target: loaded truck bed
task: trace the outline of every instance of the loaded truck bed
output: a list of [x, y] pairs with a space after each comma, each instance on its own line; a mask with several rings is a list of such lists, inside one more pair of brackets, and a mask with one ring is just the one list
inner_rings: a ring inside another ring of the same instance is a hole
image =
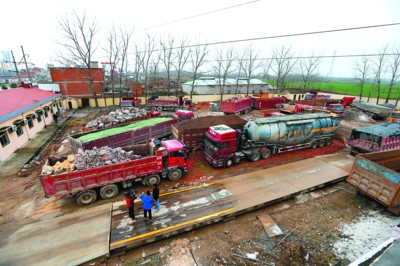
[[379, 202], [388, 208], [388, 210], [398, 215], [400, 214], [400, 165], [400, 150], [394, 150], [392, 151], [378, 152], [366, 154], [361, 154], [357, 155], [350, 173], [347, 179], [347, 182], [356, 187], [357, 190]]

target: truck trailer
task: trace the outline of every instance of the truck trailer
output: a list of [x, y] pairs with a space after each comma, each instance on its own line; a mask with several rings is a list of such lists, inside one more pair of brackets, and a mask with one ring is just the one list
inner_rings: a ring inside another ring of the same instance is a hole
[[231, 115], [227, 116], [213, 116], [201, 117], [183, 121], [177, 124], [172, 125], [172, 129], [173, 137], [179, 140], [184, 143], [186, 148], [192, 151], [203, 150], [205, 137], [205, 134], [209, 127], [217, 125], [224, 123], [234, 129], [238, 129], [243, 128], [247, 121], [243, 119], [236, 115]]
[[192, 110], [193, 106], [192, 101], [191, 99], [183, 98], [183, 96], [177, 96], [179, 97], [171, 96], [152, 96], [146, 101], [146, 105], [152, 109], [150, 110], [162, 112], [163, 111], [176, 111], [180, 109], [187, 110]]
[[[76, 200], [79, 205], [88, 205], [96, 201], [98, 196], [104, 199], [111, 199], [119, 194], [120, 189], [132, 187], [134, 182], [142, 182], [144, 185], [151, 186], [160, 182], [161, 178], [168, 178], [174, 181], [179, 180], [190, 168], [190, 164], [188, 152], [182, 143], [177, 140], [161, 141], [161, 145], [156, 141], [150, 142], [144, 156], [138, 159], [133, 160], [116, 164], [108, 165], [82, 170], [78, 170], [59, 174], [45, 175], [41, 175], [41, 181], [46, 197], [58, 195], [76, 195]], [[136, 150], [131, 145], [130, 150]], [[142, 146], [139, 150], [143, 151]], [[49, 164], [50, 160], [46, 162]]]
[[385, 124], [368, 126], [369, 127], [356, 128], [352, 130], [350, 138], [348, 144], [351, 148], [350, 147], [350, 152], [353, 156], [359, 153], [365, 153], [400, 149], [400, 122], [394, 122]]
[[212, 126], [207, 130], [205, 143], [204, 154], [207, 161], [215, 167], [229, 167], [234, 163], [238, 163], [243, 159], [247, 158], [252, 161], [256, 161], [261, 158], [266, 159], [272, 154], [276, 154], [284, 152], [306, 148], [314, 148], [331, 145], [333, 140], [334, 133], [339, 123], [337, 118], [327, 114], [321, 113], [312, 113], [310, 114], [298, 114], [286, 116], [261, 118], [253, 119], [247, 122], [243, 129], [235, 130], [228, 126], [223, 125]]
[[98, 148], [106, 146], [113, 147], [121, 147], [143, 143], [144, 143], [151, 138], [169, 138], [172, 133], [171, 125], [178, 123], [178, 120], [173, 118], [156, 117], [142, 120], [126, 125], [92, 131], [87, 133], [83, 133], [72, 135], [68, 137], [71, 145], [71, 150], [75, 153], [77, 153], [79, 149], [85, 150], [89, 149], [90, 150], [96, 147]]
[[383, 106], [363, 101], [359, 100], [355, 100], [349, 105], [353, 108], [359, 109], [365, 113], [373, 119], [384, 120], [390, 117], [393, 110], [394, 109]]
[[397, 215], [400, 214], [400, 154], [400, 150], [392, 150], [394, 151], [377, 152], [366, 154], [361, 154], [357, 155], [353, 164], [352, 168], [348, 177], [347, 182], [355, 187], [360, 192], [368, 196], [382, 204], [391, 212]]

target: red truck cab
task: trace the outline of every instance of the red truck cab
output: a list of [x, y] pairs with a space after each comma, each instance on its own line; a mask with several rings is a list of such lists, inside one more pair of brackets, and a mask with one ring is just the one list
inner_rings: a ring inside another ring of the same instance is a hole
[[193, 111], [185, 110], [177, 110], [175, 114], [175, 115], [179, 121], [181, 121], [194, 118], [194, 114]]
[[328, 109], [332, 112], [338, 115], [338, 116], [342, 116], [344, 113], [344, 105], [340, 104], [329, 104]]
[[354, 101], [356, 97], [352, 96], [344, 96], [342, 100], [341, 101], [341, 105], [345, 106], [344, 107], [348, 106]]
[[231, 166], [235, 160], [235, 156], [237, 141], [237, 132], [229, 126], [223, 125], [217, 125], [209, 128], [206, 132], [205, 147], [204, 151], [206, 160], [212, 165], [216, 167], [221, 167], [223, 166], [227, 168]]

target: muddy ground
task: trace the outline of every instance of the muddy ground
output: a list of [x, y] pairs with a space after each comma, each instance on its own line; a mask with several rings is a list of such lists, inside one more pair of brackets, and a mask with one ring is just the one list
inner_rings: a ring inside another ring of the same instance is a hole
[[[345, 181], [337, 184], [248, 214], [243, 215], [232, 220], [203, 228], [149, 245], [137, 248], [125, 254], [121, 254], [91, 262], [86, 265], [347, 265], [353, 258], [362, 254], [372, 247], [365, 247], [366, 242], [378, 244], [384, 240], [372, 237], [368, 241], [363, 238], [353, 243], [353, 236], [343, 233], [343, 226], [358, 222], [369, 217], [376, 219], [376, 214], [381, 220], [385, 218], [390, 221], [369, 230], [381, 231], [381, 226], [388, 230], [400, 222], [397, 217], [393, 216], [369, 198], [361, 197]], [[15, 175], [6, 176], [0, 179], [0, 192], [2, 196], [0, 203], [0, 234], [4, 240], [6, 236], [24, 224], [40, 221], [63, 215], [106, 203], [124, 200], [122, 195], [108, 201], [100, 200], [87, 207], [78, 206], [73, 198], [45, 198], [39, 179], [40, 171], [47, 155], [64, 155], [69, 153], [68, 142], [64, 141], [69, 133], [75, 132], [98, 112], [94, 112], [83, 118], [71, 119], [64, 128], [43, 152], [38, 160]], [[229, 169], [214, 169], [203, 160], [201, 152], [191, 154], [192, 170], [180, 183], [207, 182], [213, 179], [224, 178], [247, 172], [304, 159], [319, 155], [334, 153], [346, 149], [346, 144], [336, 139], [331, 146], [310, 150], [309, 149], [272, 156], [265, 161], [253, 162], [244, 162]], [[264, 230], [257, 216], [269, 214], [283, 232], [281, 236], [269, 237]], [[177, 184], [173, 182], [163, 181], [160, 185], [161, 193]], [[352, 258], [347, 255], [346, 249], [357, 249]], [[342, 241], [350, 243], [351, 248], [338, 245]], [[146, 190], [146, 187], [139, 185], [135, 188], [140, 192]], [[364, 229], [366, 235], [371, 233]]]

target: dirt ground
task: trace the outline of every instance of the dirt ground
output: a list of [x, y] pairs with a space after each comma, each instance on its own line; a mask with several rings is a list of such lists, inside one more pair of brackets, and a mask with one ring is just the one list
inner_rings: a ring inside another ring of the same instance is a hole
[[[135, 249], [125, 254], [121, 254], [97, 260], [86, 265], [346, 265], [351, 261], [345, 256], [340, 256], [335, 248], [338, 241], [351, 239], [352, 235], [344, 235], [341, 230], [342, 226], [356, 222], [372, 211], [386, 217], [398, 224], [400, 221], [393, 217], [380, 206], [371, 200], [356, 194], [354, 190], [345, 182], [341, 182], [336, 185], [303, 195], [272, 206], [240, 216], [230, 221], [209, 226]], [[45, 198], [39, 179], [39, 175], [46, 156], [51, 155], [64, 155], [69, 153], [68, 142], [64, 141], [70, 132], [77, 132], [92, 116], [84, 118], [72, 119], [43, 152], [38, 160], [19, 172], [18, 176], [7, 176], [0, 179], [0, 192], [2, 196], [0, 203], [0, 245], [7, 236], [21, 226], [30, 223], [44, 220], [100, 205], [105, 203], [123, 200], [122, 195], [108, 201], [101, 200], [87, 207], [78, 206], [73, 198]], [[188, 176], [179, 182], [188, 184], [202, 182], [218, 178], [228, 178], [234, 175], [304, 159], [319, 155], [334, 153], [345, 149], [347, 145], [336, 139], [331, 146], [311, 150], [307, 149], [280, 155], [273, 155], [265, 161], [253, 162], [244, 162], [229, 169], [215, 169], [208, 165], [202, 157], [201, 151], [191, 155], [192, 169]], [[280, 236], [268, 237], [257, 216], [269, 214], [283, 232]], [[163, 181], [159, 186], [162, 193], [177, 183]], [[140, 184], [136, 189], [140, 192], [147, 189]]]

